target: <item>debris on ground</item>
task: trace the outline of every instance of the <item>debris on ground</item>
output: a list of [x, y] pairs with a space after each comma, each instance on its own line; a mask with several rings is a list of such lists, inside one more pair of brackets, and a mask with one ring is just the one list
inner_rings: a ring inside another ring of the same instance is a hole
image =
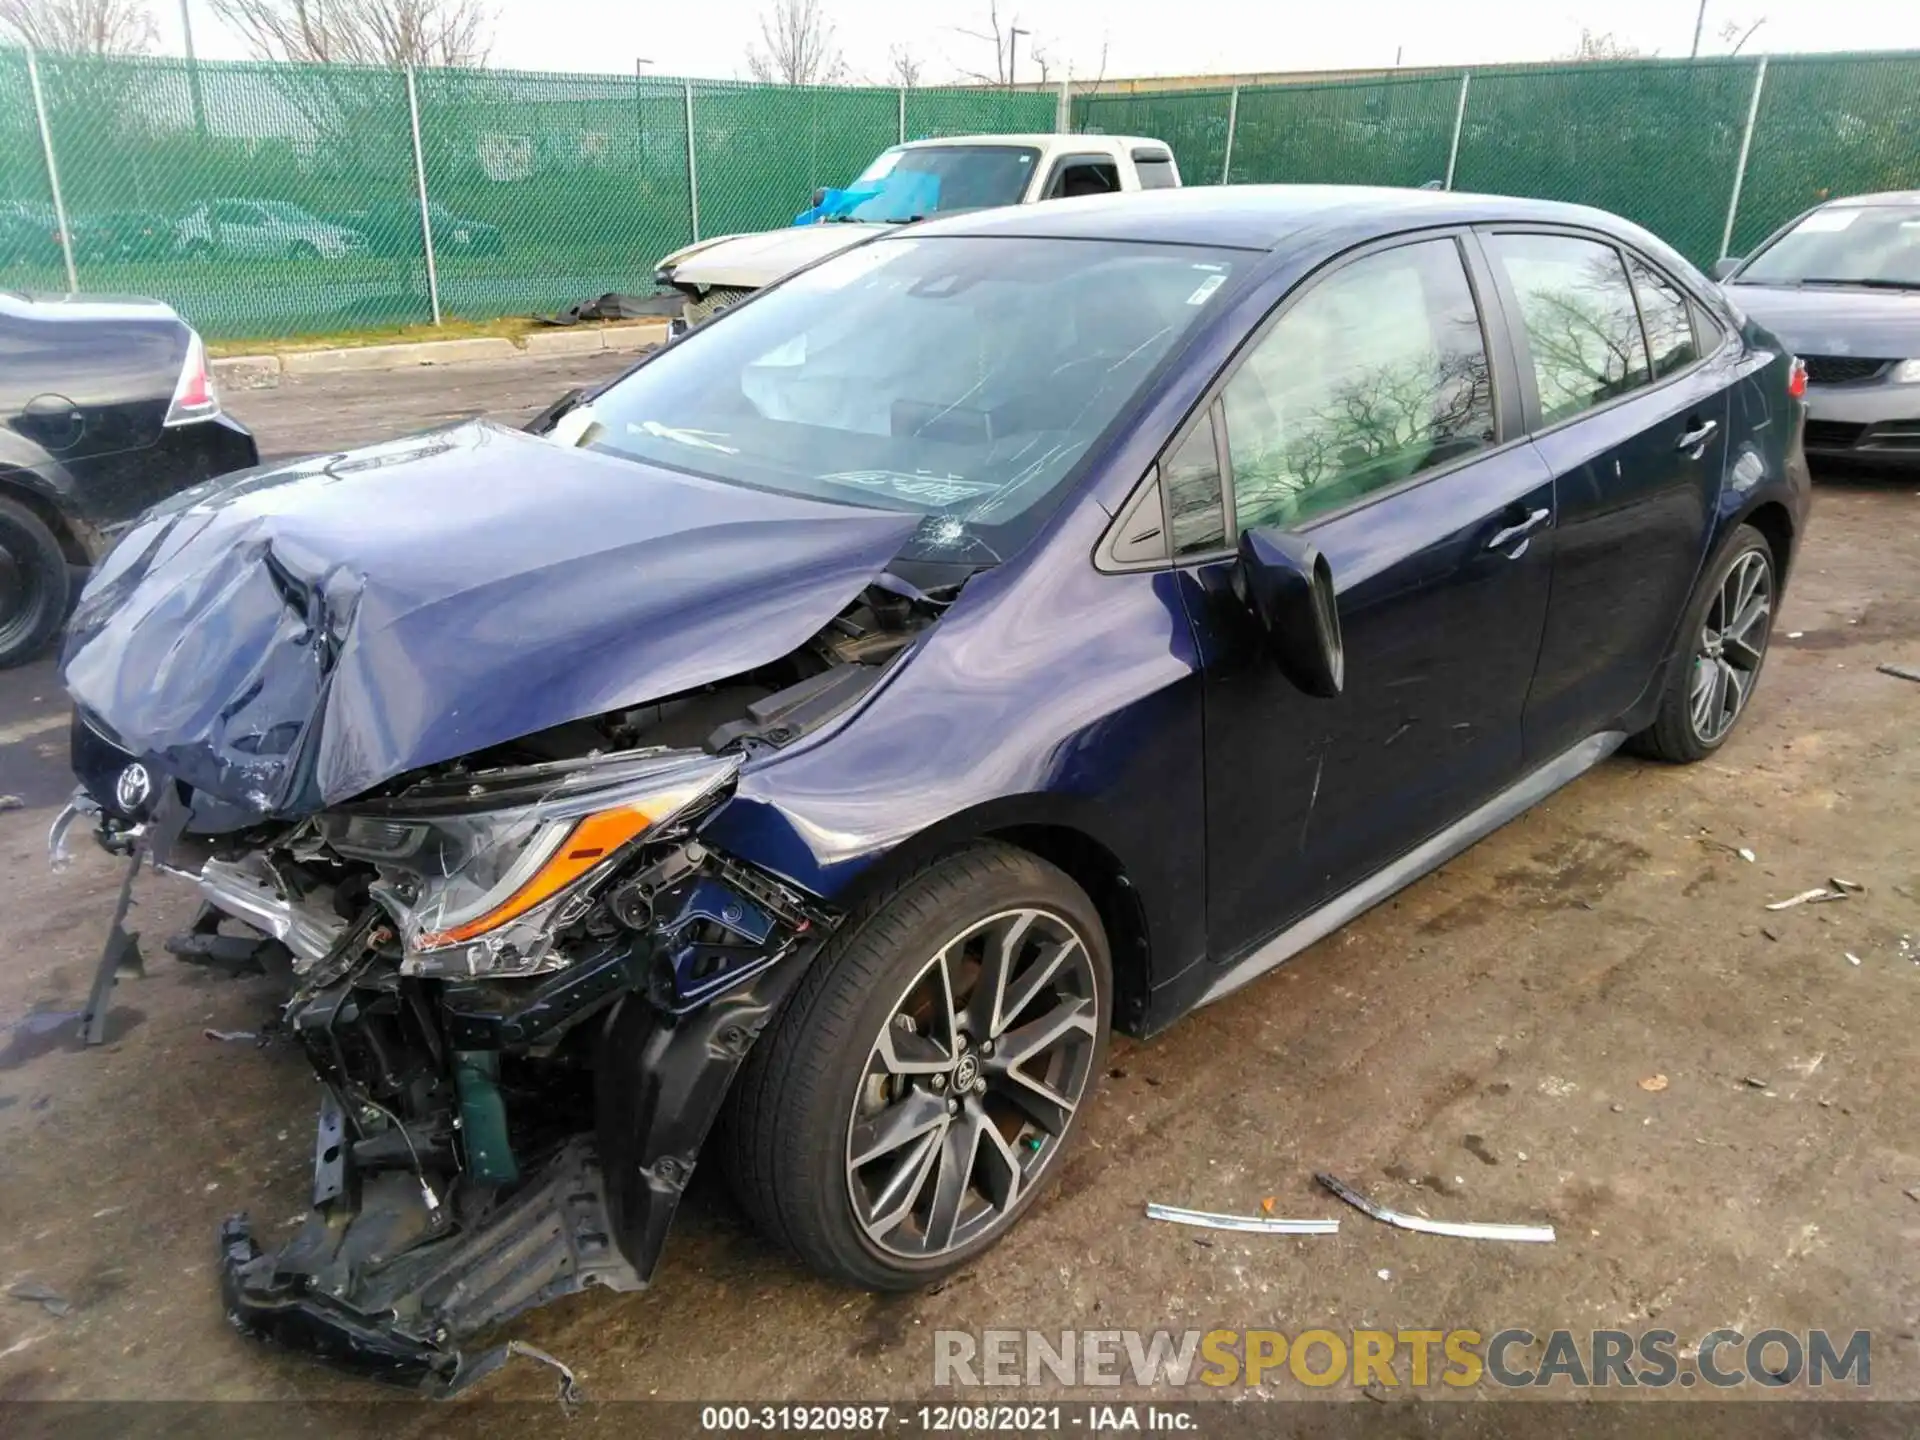
[[561, 1376], [556, 1397], [563, 1410], [570, 1411], [584, 1401], [585, 1397], [571, 1368], [549, 1353], [524, 1341], [513, 1339], [506, 1342], [505, 1351], [508, 1356], [518, 1354], [548, 1366]]
[[13, 794], [0, 795], [0, 812], [16, 810], [25, 808], [25, 802], [20, 796]]
[[1771, 928], [1766, 926], [1762, 926], [1759, 931], [1764, 937], [1770, 941], [1778, 942], [1779, 938], [1779, 934]]
[[1541, 1243], [1553, 1243], [1556, 1238], [1553, 1227], [1504, 1223], [1439, 1221], [1394, 1210], [1377, 1204], [1334, 1176], [1320, 1171], [1314, 1177], [1317, 1182], [1336, 1196], [1373, 1218], [1389, 1225], [1416, 1232], [1462, 1238]]
[[1861, 883], [1836, 877], [1830, 877], [1827, 883], [1831, 888], [1844, 894], [1863, 892], [1866, 887]]
[[1917, 1202], [1920, 1202], [1920, 1187], [1908, 1188], [1904, 1193], [1907, 1197]]
[[1744, 1084], [1751, 1088], [1765, 1090], [1771, 1083], [1766, 1079], [1750, 1075], [1744, 1078]]
[[1262, 1215], [1256, 1216], [1220, 1214], [1190, 1210], [1149, 1202], [1146, 1207], [1147, 1218], [1205, 1228], [1275, 1234], [1336, 1234], [1339, 1228], [1339, 1219], [1290, 1219]]
[[1769, 911], [1782, 911], [1807, 903], [1824, 903], [1846, 899], [1851, 894], [1863, 890], [1864, 886], [1850, 881], [1830, 878], [1827, 885], [1810, 889], [1778, 902], [1769, 903], [1764, 907]]
[[1668, 1077], [1664, 1074], [1654, 1074], [1643, 1078], [1638, 1083], [1639, 1088], [1650, 1093], [1658, 1093], [1667, 1089], [1670, 1083]]
[[1920, 667], [1906, 665], [1889, 662], [1880, 664], [1876, 667], [1879, 672], [1897, 678], [1920, 683]]
[[1863, 963], [1860, 957], [1850, 952], [1845, 952], [1845, 957], [1849, 963], [1855, 966], [1859, 966]]
[[202, 1035], [207, 1039], [224, 1042], [243, 1042], [264, 1043], [263, 1038], [258, 1032], [247, 1030], [225, 1030], [205, 1028]]
[[12, 1285], [6, 1292], [10, 1298], [30, 1303], [37, 1303], [49, 1314], [57, 1318], [66, 1316], [72, 1309], [71, 1301], [51, 1287], [34, 1279], [26, 1279]]

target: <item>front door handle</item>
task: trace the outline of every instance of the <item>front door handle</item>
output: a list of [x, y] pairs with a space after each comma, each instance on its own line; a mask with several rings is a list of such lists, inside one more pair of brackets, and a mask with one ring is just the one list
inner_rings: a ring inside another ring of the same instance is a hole
[[1716, 420], [1708, 419], [1683, 434], [1676, 443], [1676, 449], [1687, 454], [1690, 459], [1700, 458], [1708, 441], [1718, 432], [1719, 424]]
[[1489, 550], [1503, 550], [1516, 543], [1524, 540], [1536, 531], [1547, 525], [1551, 518], [1551, 510], [1543, 507], [1526, 513], [1524, 518], [1498, 531], [1488, 540], [1485, 548]]

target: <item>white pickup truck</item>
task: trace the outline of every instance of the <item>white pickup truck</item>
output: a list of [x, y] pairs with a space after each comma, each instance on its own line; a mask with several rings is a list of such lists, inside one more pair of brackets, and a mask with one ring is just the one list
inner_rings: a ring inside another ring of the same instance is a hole
[[1162, 141], [1138, 137], [1073, 134], [970, 135], [915, 141], [886, 149], [845, 190], [815, 192], [808, 222], [766, 232], [720, 236], [702, 240], [667, 255], [658, 263], [656, 280], [683, 296], [678, 329], [698, 324], [742, 298], [808, 264], [868, 238], [877, 231], [938, 214], [1069, 197], [1180, 186], [1181, 180], [1170, 148]]

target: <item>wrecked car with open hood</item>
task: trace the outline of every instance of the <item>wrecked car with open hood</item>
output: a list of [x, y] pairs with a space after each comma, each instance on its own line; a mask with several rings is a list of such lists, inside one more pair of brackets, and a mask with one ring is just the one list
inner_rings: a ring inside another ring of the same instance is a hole
[[[480, 423], [253, 473], [181, 495], [132, 530], [87, 587], [64, 654], [80, 790], [63, 823], [199, 888], [202, 914], [171, 946], [188, 958], [285, 974], [284, 1028], [322, 1080], [310, 1220], [287, 1245], [265, 1251], [239, 1216], [221, 1234], [224, 1304], [235, 1325], [383, 1379], [450, 1391], [494, 1363], [470, 1343], [518, 1311], [584, 1287], [646, 1284], [694, 1166], [718, 1161], [755, 1224], [825, 1274], [873, 1289], [926, 1285], [999, 1240], [1061, 1169], [1114, 1027], [1145, 1035], [1245, 983], [1595, 764], [1627, 737], [1672, 760], [1717, 750], [1745, 707], [1806, 505], [1793, 365], [1680, 258], [1629, 224], [1570, 206], [1413, 192], [1245, 187], [1085, 200], [939, 220], [829, 257], [518, 432]], [[1641, 313], [1665, 317], [1632, 414], [1655, 443], [1603, 476], [1561, 391], [1528, 382], [1522, 305], [1492, 306], [1498, 264], [1516, 288], [1564, 279], [1614, 336], [1595, 363], [1648, 346]]]

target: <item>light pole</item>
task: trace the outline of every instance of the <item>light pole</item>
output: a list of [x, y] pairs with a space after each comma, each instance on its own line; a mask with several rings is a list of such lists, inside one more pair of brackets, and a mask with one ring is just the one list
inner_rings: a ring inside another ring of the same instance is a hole
[[1705, 13], [1707, 8], [1708, 0], [1699, 0], [1690, 58], [1697, 59], [1699, 52]]
[[1015, 83], [1018, 38], [1024, 35], [1030, 35], [1031, 31], [1017, 27], [1009, 27], [1009, 36], [1007, 84], [1010, 89]]
[[203, 97], [198, 73], [192, 34], [189, 0], [179, 0], [191, 103], [196, 132], [204, 139], [206, 133], [206, 126]]

